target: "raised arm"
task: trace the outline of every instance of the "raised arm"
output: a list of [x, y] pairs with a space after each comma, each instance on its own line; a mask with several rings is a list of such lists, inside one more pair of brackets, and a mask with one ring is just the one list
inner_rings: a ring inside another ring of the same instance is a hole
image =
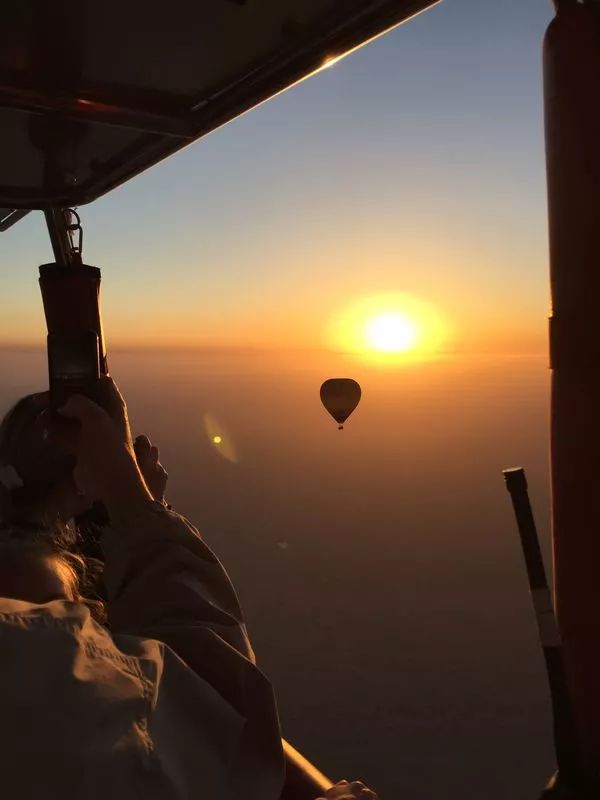
[[196, 530], [182, 517], [155, 501], [139, 468], [132, 440], [125, 402], [110, 377], [102, 380], [102, 407], [83, 396], [72, 396], [61, 411], [62, 416], [77, 422], [60, 431], [63, 442], [78, 454], [74, 477], [79, 489], [92, 500], [100, 500], [105, 505], [110, 522], [102, 541], [105, 558], [105, 578], [109, 599], [109, 620], [113, 631], [140, 635], [158, 627], [164, 632], [169, 625], [179, 628], [183, 625], [207, 628], [250, 661], [254, 661], [236, 594], [223, 567]]
[[108, 595], [110, 628], [116, 632], [148, 635], [153, 630], [154, 636], [170, 643], [170, 631], [177, 633], [185, 627], [192, 631], [201, 627], [207, 628], [253, 663], [254, 655], [250, 646], [236, 593], [221, 563], [205, 543], [198, 532], [186, 519], [157, 502], [147, 501], [142, 505], [136, 505], [114, 519], [104, 532], [102, 543], [105, 559], [104, 580]]
[[105, 556], [105, 581], [108, 592], [109, 625], [116, 644], [122, 636], [134, 636], [163, 642], [195, 673], [219, 692], [245, 720], [235, 771], [241, 781], [238, 796], [245, 796], [244, 781], [263, 787], [261, 797], [273, 797], [273, 788], [281, 785], [283, 764], [280, 731], [272, 688], [265, 676], [256, 668], [235, 592], [221, 564], [196, 531], [185, 519], [153, 499], [136, 462], [124, 401], [110, 379], [105, 379], [103, 408], [81, 396], [71, 397], [61, 413], [79, 423], [76, 430], [62, 431], [62, 440], [78, 454], [74, 477], [79, 489], [92, 499], [102, 501], [111, 520], [101, 540]]

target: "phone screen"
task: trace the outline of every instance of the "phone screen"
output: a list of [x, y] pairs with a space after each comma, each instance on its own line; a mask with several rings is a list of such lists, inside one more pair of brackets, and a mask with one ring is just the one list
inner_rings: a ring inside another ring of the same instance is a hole
[[48, 355], [51, 399], [54, 406], [62, 405], [70, 395], [77, 393], [85, 394], [92, 397], [100, 376], [99, 355], [99, 342], [98, 335], [92, 331], [86, 331], [79, 333], [54, 333], [48, 335]]

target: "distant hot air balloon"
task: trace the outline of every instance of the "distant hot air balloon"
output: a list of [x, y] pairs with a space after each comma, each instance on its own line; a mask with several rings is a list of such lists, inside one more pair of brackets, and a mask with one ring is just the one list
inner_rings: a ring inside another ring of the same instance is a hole
[[348, 378], [332, 378], [325, 381], [320, 388], [320, 395], [322, 403], [330, 414], [339, 424], [339, 430], [343, 430], [343, 424], [358, 405], [361, 398], [361, 389], [359, 384], [355, 380]]

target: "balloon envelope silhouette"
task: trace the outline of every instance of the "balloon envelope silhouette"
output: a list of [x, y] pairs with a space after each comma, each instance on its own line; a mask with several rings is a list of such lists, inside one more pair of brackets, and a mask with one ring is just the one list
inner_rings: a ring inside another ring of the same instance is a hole
[[360, 402], [361, 396], [361, 389], [359, 384], [355, 380], [348, 378], [332, 378], [325, 381], [320, 388], [320, 395], [322, 403], [330, 414], [339, 424], [339, 430], [343, 429], [343, 424]]

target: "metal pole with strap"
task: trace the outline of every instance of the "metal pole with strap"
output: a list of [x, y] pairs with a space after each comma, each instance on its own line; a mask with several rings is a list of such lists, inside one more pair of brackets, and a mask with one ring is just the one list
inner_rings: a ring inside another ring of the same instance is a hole
[[510, 494], [515, 515], [525, 562], [532, 602], [534, 608], [540, 641], [543, 651], [550, 691], [553, 714], [555, 748], [557, 763], [563, 786], [574, 789], [582, 786], [581, 756], [573, 713], [573, 707], [566, 679], [560, 638], [553, 605], [551, 591], [548, 583], [534, 517], [529, 498], [526, 476], [522, 467], [503, 471], [507, 489]]

